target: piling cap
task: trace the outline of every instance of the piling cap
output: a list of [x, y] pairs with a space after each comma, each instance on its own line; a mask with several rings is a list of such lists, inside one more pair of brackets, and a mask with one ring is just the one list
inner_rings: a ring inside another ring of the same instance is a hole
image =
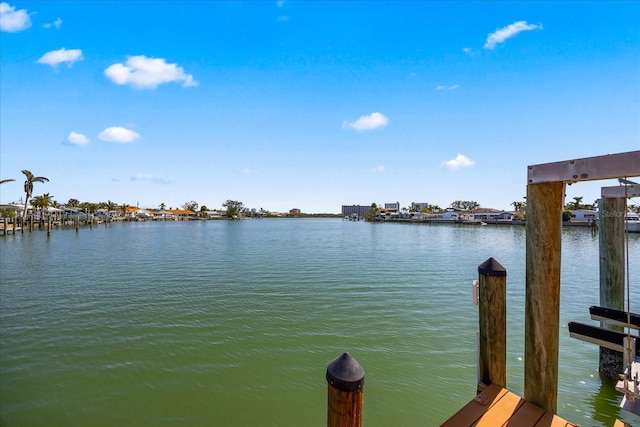
[[485, 276], [492, 276], [505, 277], [507, 274], [506, 269], [497, 261], [492, 257], [478, 266], [478, 273]]
[[362, 388], [364, 383], [364, 370], [356, 360], [347, 352], [342, 354], [342, 355], [330, 362], [327, 368], [326, 377], [328, 383], [337, 389], [341, 391], [351, 392]]

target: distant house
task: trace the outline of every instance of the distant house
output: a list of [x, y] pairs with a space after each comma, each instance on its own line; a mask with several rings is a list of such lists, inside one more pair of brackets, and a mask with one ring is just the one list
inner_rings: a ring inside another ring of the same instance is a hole
[[15, 212], [17, 216], [21, 215], [24, 209], [24, 205], [16, 204], [0, 204], [0, 209], [7, 209]]
[[290, 216], [297, 216], [301, 214], [301, 210], [297, 208], [294, 208], [290, 210], [289, 213]]
[[463, 219], [463, 215], [452, 208], [448, 208], [445, 212], [426, 214], [426, 218], [432, 221], [455, 221]]
[[581, 209], [577, 210], [571, 210], [571, 221], [594, 221], [598, 218], [598, 213], [596, 210]]
[[198, 218], [197, 213], [193, 211], [182, 209], [167, 209], [166, 212], [181, 220], [185, 220], [196, 219]]
[[483, 221], [489, 220], [494, 221], [494, 220], [509, 221], [515, 219], [515, 213], [489, 208], [477, 208], [472, 211], [474, 220], [478, 220]]
[[226, 217], [226, 212], [217, 210], [209, 210], [211, 211], [206, 211], [202, 213], [203, 217], [207, 219], [221, 219], [225, 217]]

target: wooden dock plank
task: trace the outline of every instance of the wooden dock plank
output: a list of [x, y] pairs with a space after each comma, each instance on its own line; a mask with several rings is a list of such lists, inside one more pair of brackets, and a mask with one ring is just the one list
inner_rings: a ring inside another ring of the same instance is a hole
[[545, 412], [542, 408], [530, 402], [524, 401], [524, 403], [520, 406], [518, 410], [508, 421], [504, 426], [511, 426], [516, 427], [520, 426], [525, 425], [535, 426], [538, 421], [544, 416]]
[[579, 427], [575, 425], [553, 414], [546, 412], [540, 407], [497, 385], [490, 385], [472, 400], [441, 425], [445, 427], [487, 427], [502, 426], [525, 427]]
[[493, 404], [501, 399], [509, 391], [499, 386], [495, 385], [491, 385], [486, 388], [475, 398], [457, 412], [443, 424], [440, 426], [445, 427], [471, 426], [485, 414]]
[[[508, 422], [509, 420], [518, 409], [525, 401], [515, 394], [508, 392], [487, 411], [473, 426], [476, 427], [490, 427], [501, 426]], [[527, 424], [518, 424], [521, 426], [525, 426]]]
[[579, 427], [578, 425], [570, 423], [554, 414], [547, 412], [535, 425], [535, 427]]

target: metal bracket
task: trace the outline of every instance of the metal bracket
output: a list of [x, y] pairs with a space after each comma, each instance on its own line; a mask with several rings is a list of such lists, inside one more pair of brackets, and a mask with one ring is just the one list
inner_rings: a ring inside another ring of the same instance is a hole
[[479, 281], [477, 280], [473, 280], [472, 284], [473, 290], [473, 304], [477, 306], [479, 303]]

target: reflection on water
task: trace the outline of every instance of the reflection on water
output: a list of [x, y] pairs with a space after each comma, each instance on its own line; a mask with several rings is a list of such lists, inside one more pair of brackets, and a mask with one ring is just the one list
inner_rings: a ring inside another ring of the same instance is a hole
[[624, 413], [619, 408], [622, 394], [615, 390], [616, 381], [601, 377], [601, 382], [597, 392], [589, 395], [584, 398], [585, 406], [592, 409], [591, 415], [593, 420], [607, 426], [612, 426], [615, 422]]

